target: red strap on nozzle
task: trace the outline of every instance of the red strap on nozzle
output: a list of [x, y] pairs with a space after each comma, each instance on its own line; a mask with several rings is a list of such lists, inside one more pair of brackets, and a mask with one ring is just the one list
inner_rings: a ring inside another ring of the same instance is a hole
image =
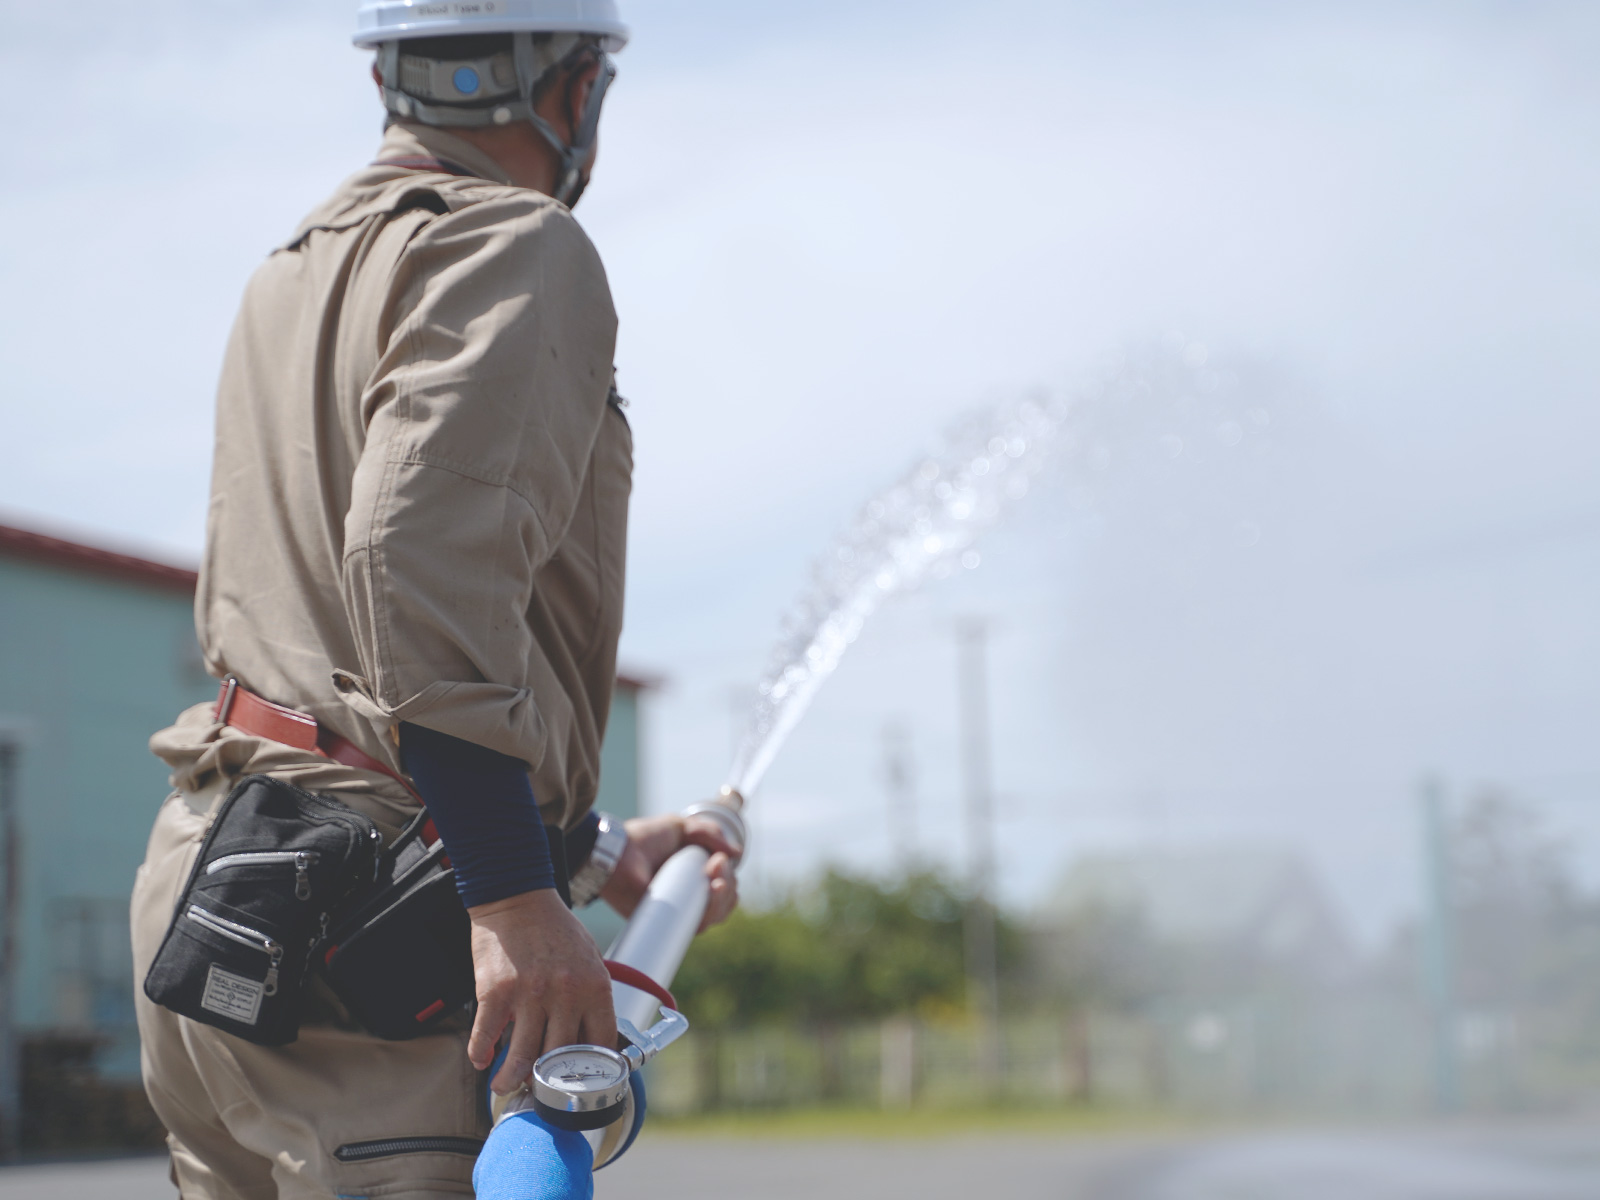
[[678, 1004], [670, 991], [634, 967], [608, 959], [603, 961], [613, 980], [651, 995], [666, 1007], [678, 1011]]

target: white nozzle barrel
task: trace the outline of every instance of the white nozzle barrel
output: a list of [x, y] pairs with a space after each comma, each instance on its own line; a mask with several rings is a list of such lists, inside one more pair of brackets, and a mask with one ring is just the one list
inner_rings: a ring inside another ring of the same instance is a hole
[[[702, 919], [708, 897], [708, 883], [705, 873], [708, 851], [693, 845], [674, 854], [658, 872], [631, 918], [612, 946], [606, 957], [634, 968], [668, 988]], [[626, 984], [614, 984], [615, 1014], [644, 1029], [656, 1010], [657, 999]]]
[[[707, 905], [709, 884], [704, 870], [710, 854], [700, 846], [688, 846], [674, 854], [658, 871], [634, 913], [607, 953], [607, 958], [636, 969], [665, 988], [669, 987], [698, 929]], [[692, 807], [687, 813], [715, 818], [728, 841], [742, 850], [746, 832], [737, 810], [743, 799], [729, 788], [717, 801]], [[657, 1009], [657, 1000], [646, 992], [618, 982], [612, 987], [616, 1017], [627, 1019], [643, 1030], [648, 1026]]]

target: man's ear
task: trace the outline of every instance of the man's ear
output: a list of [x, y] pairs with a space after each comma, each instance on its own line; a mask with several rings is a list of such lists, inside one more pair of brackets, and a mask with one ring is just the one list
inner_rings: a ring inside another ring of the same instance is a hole
[[371, 76], [375, 84], [381, 88], [383, 83], [380, 71], [376, 62], [374, 62], [371, 68]]
[[600, 72], [600, 59], [596, 56], [589, 56], [582, 67], [574, 69], [569, 77], [566, 88], [568, 135], [569, 141], [577, 135], [579, 123], [587, 105], [590, 94]]

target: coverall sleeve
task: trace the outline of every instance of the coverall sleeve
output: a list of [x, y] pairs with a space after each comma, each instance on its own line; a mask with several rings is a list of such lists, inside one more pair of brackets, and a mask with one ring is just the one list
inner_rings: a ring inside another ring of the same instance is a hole
[[396, 267], [390, 332], [362, 401], [367, 437], [357, 466], [344, 532], [343, 599], [357, 644], [362, 677], [342, 676], [346, 699], [383, 725], [411, 722], [538, 765], [545, 751], [541, 707], [571, 703], [565, 696], [535, 696], [528, 683], [532, 639], [527, 616], [536, 571], [549, 559], [573, 516], [606, 405], [617, 324], [603, 269], [594, 248], [567, 210], [531, 192], [509, 192], [434, 220], [416, 236]]

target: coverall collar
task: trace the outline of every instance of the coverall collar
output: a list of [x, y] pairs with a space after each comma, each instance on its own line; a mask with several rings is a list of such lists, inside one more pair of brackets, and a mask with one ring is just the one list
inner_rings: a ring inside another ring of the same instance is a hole
[[377, 160], [388, 160], [419, 157], [435, 159], [464, 168], [476, 177], [511, 186], [512, 181], [507, 173], [493, 158], [466, 139], [441, 129], [410, 122], [395, 122], [386, 129]]

